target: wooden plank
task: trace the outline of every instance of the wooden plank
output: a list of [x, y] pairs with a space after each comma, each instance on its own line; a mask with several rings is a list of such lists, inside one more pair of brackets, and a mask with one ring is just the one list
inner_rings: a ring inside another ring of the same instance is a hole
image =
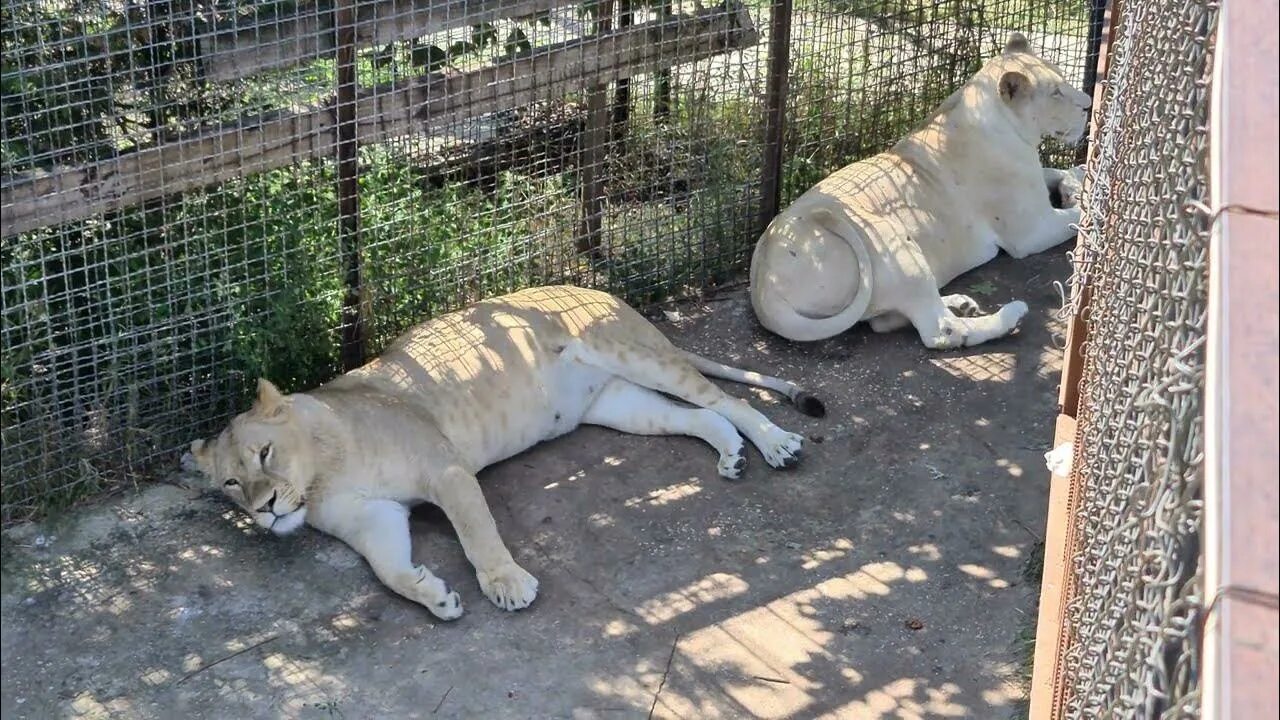
[[[333, 54], [336, 46], [330, 2], [298, 10], [296, 15], [282, 19], [254, 19], [251, 25], [242, 24], [201, 39], [201, 61], [205, 79], [213, 81], [233, 80], [268, 70], [287, 68]], [[359, 50], [501, 19], [519, 19], [575, 3], [565, 0], [398, 0], [366, 1], [356, 8], [355, 47]]]
[[[527, 56], [463, 74], [421, 76], [361, 91], [356, 108], [357, 137], [362, 144], [447, 127], [465, 118], [526, 105], [536, 101], [661, 68], [699, 60], [730, 50], [750, 46], [759, 40], [754, 27], [741, 25], [746, 15], [733, 5], [728, 8], [709, 8], [695, 14], [663, 19], [538, 49]], [[269, 116], [127, 154], [100, 163], [23, 176], [0, 191], [0, 224], [5, 237], [130, 206], [168, 194], [191, 190], [306, 159], [333, 156], [336, 140], [334, 108], [331, 102], [325, 106]]]
[[[1066, 594], [1063, 584], [1067, 579], [1069, 570], [1068, 536], [1072, 519], [1070, 515], [1071, 477], [1051, 474], [1049, 500], [1043, 552], [1043, 565], [1034, 657], [1033, 676], [1030, 691], [1031, 705], [1029, 714], [1031, 718], [1048, 718], [1054, 693], [1054, 683], [1058, 676], [1060, 621], [1064, 615]], [[1076, 433], [1076, 418], [1061, 413], [1057, 417], [1052, 447], [1056, 448], [1064, 443], [1074, 441]]]

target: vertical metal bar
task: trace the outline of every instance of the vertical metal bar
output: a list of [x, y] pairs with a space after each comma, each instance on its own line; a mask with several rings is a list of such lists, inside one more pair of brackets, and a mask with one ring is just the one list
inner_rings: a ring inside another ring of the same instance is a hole
[[[582, 216], [576, 248], [581, 253], [587, 253], [594, 261], [600, 252], [602, 218], [604, 209], [604, 163], [606, 159], [610, 121], [607, 99], [607, 85], [593, 85], [588, 89], [586, 127], [582, 138], [583, 150], [580, 159], [580, 200]], [[601, 0], [596, 7], [594, 34], [598, 36], [611, 29], [614, 0]]]
[[365, 354], [365, 321], [362, 310], [362, 266], [360, 236], [356, 110], [357, 79], [355, 57], [355, 27], [354, 0], [339, 0], [334, 15], [337, 84], [336, 93], [336, 149], [339, 232], [345, 289], [341, 320], [341, 361], [345, 372], [363, 365]]
[[[1084, 63], [1083, 91], [1093, 97], [1097, 83], [1099, 66], [1099, 55], [1103, 40], [1103, 35], [1108, 4], [1108, 0], [1090, 0], [1090, 6], [1086, 57]], [[1089, 135], [1077, 147], [1076, 163], [1083, 163], [1087, 161], [1089, 146]], [[1092, 114], [1097, 106], [1096, 101], [1090, 111], [1090, 120], [1092, 120]]]
[[[665, 67], [655, 72], [655, 79], [653, 116], [654, 122], [660, 124], [666, 122], [670, 114], [671, 100], [671, 70]], [[665, 0], [661, 6], [660, 11], [660, 19], [669, 18], [673, 12], [671, 0]]]
[[[612, 124], [610, 142], [615, 144], [614, 148], [617, 153], [625, 153], [626, 134], [631, 102], [631, 94], [630, 81], [627, 77], [616, 80], [612, 113]], [[618, 0], [618, 28], [622, 30], [632, 25], [633, 21], [632, 5], [631, 0]]]
[[757, 234], [762, 233], [779, 210], [781, 201], [781, 183], [790, 56], [791, 24], [793, 5], [792, 0], [775, 0], [771, 10], [768, 73], [766, 92], [766, 108], [761, 208]]

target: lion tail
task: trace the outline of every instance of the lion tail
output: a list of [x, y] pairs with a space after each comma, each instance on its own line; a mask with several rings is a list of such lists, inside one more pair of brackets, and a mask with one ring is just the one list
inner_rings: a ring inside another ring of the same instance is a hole
[[[870, 259], [861, 230], [854, 226], [843, 214], [827, 208], [815, 207], [807, 210], [808, 218], [829, 232], [845, 241], [854, 253], [858, 265], [857, 280], [858, 285], [852, 300], [844, 309], [830, 316], [814, 316], [796, 309], [779, 293], [762, 288], [759, 296], [753, 289], [752, 298], [757, 316], [767, 329], [792, 341], [805, 342], [827, 339], [846, 331], [862, 319], [871, 301], [873, 286], [873, 277]], [[753, 266], [752, 285], [757, 282]]]
[[772, 390], [787, 396], [800, 412], [815, 417], [824, 417], [826, 412], [824, 402], [795, 383], [776, 377], [737, 368], [714, 361], [688, 351], [681, 351], [688, 362], [704, 375]]

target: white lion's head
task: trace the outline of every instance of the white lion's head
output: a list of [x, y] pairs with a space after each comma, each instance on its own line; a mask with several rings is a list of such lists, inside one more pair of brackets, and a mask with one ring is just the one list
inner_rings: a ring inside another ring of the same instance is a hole
[[1041, 138], [1051, 138], [1064, 143], [1075, 143], [1083, 137], [1086, 128], [1087, 112], [1091, 105], [1091, 98], [1066, 80], [1059, 68], [1032, 52], [1027, 39], [1019, 33], [1010, 36], [1002, 53], [987, 63], [979, 74], [978, 81], [993, 88], [1001, 103], [1037, 145]]

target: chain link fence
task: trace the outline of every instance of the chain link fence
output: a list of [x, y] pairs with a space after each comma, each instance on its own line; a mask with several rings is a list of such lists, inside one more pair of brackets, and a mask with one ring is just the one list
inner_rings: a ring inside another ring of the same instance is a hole
[[362, 361], [410, 324], [485, 296], [540, 283], [567, 281], [604, 288], [639, 304], [740, 280], [767, 210], [848, 161], [884, 149], [969, 76], [1016, 29], [1083, 83], [1088, 8], [1081, 0], [797, 0], [728, 0], [713, 6], [675, 0], [145, 0], [2, 0], [2, 138], [2, 367], [3, 517], [8, 522], [165, 470], [185, 443], [226, 421], [261, 374], [291, 391], [311, 387]]
[[1204, 587], [1200, 561], [1202, 556], [1205, 355], [1210, 215], [1207, 210], [1209, 89], [1218, 4], [1205, 0], [1118, 1], [1113, 8], [1113, 34], [1082, 206], [1084, 218], [1076, 251], [1075, 310], [1087, 329], [1084, 342], [1067, 543], [1067, 599], [1052, 715], [1063, 718], [1198, 718]]

